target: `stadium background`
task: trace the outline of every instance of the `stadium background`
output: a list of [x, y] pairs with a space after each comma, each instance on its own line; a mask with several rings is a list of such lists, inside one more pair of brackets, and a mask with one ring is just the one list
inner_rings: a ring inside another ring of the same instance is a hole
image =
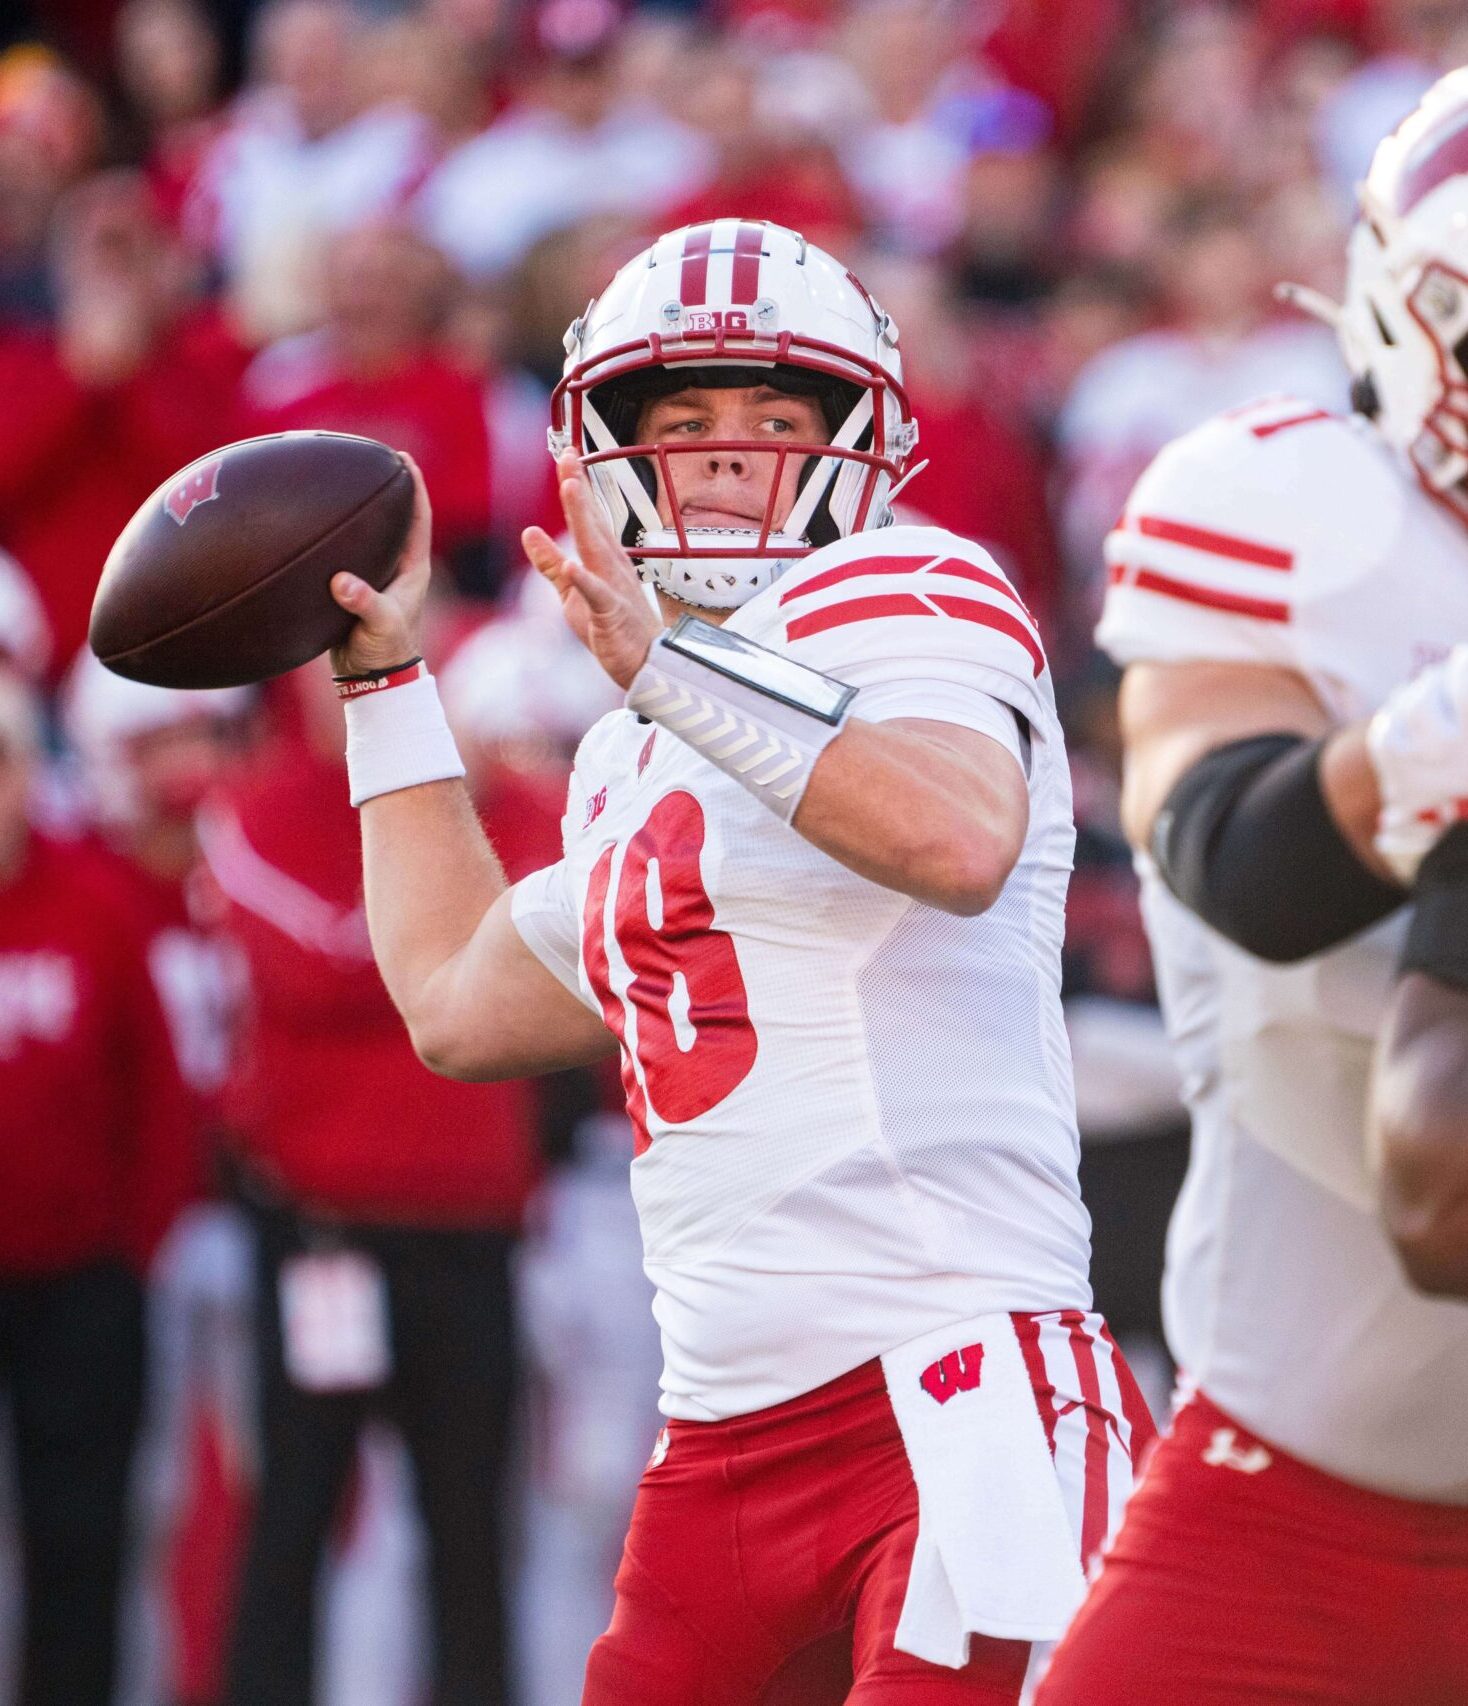
[[[314, 425], [372, 434], [414, 452], [433, 494], [441, 555], [433, 647], [491, 829], [532, 865], [546, 857], [568, 748], [605, 700], [525, 577], [515, 540], [553, 501], [542, 427], [565, 326], [613, 269], [661, 228], [728, 213], [787, 223], [846, 258], [897, 320], [928, 468], [907, 492], [913, 511], [988, 544], [1016, 579], [1047, 633], [1072, 745], [1080, 837], [1066, 970], [1101, 1303], [1162, 1403], [1169, 1371], [1155, 1333], [1161, 1230], [1186, 1150], [1117, 816], [1113, 681], [1088, 644], [1102, 581], [1100, 542], [1134, 478], [1162, 443], [1215, 411], [1271, 391], [1344, 407], [1344, 377], [1330, 333], [1273, 301], [1278, 279], [1337, 293], [1354, 186], [1376, 143], [1441, 71], [1468, 59], [1468, 7], [1457, 0], [1265, 0], [1233, 6], [1164, 0], [714, 0], [618, 6], [611, 0], [270, 0], [11, 0], [0, 23], [0, 650], [47, 702], [50, 757], [32, 810], [53, 833], [88, 833], [96, 792], [66, 712], [68, 675], [106, 548], [138, 501], [191, 456], [250, 432]], [[631, 1485], [653, 1436], [656, 1363], [623, 1178], [626, 1138], [606, 1086], [563, 1086], [510, 1114], [543, 1158], [518, 1257], [524, 1364], [510, 1559], [524, 1706], [564, 1706], [599, 1620]], [[222, 1215], [213, 1311], [169, 1425], [152, 1422], [139, 1481], [122, 1706], [203, 1706], [215, 1699], [250, 1471], [248, 1403], [231, 1359], [248, 1337], [239, 1241]], [[348, 1706], [407, 1706], [420, 1682], [422, 1551], [391, 1436], [371, 1434], [324, 1580], [325, 1697]], [[230, 718], [231, 764], [291, 736], [291, 708], [271, 693]], [[0, 1526], [0, 1611], [12, 1625], [18, 1582], [10, 1494]], [[199, 1132], [201, 1167], [227, 1202], [229, 1134]], [[0, 1109], [0, 1143], [32, 1143], [45, 1113]], [[28, 617], [27, 585], [40, 600], [49, 641]]]

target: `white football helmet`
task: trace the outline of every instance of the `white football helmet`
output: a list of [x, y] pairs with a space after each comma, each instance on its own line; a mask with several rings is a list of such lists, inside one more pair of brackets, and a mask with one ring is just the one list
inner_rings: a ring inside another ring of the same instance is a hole
[[1468, 233], [1468, 67], [1447, 74], [1429, 90], [1416, 110], [1379, 145], [1359, 194], [1360, 212], [1350, 240], [1346, 299], [1335, 323], [1352, 374], [1355, 405], [1372, 418], [1384, 437], [1406, 457], [1428, 490], [1468, 523]]
[[[896, 327], [850, 271], [796, 233], [771, 223], [727, 218], [672, 231], [626, 265], [567, 331], [564, 375], [552, 398], [551, 454], [575, 447], [624, 547], [658, 588], [694, 606], [736, 608], [775, 579], [792, 561], [836, 539], [890, 523], [890, 503], [918, 437], [903, 385]], [[826, 418], [829, 443], [738, 442], [639, 445], [635, 434], [643, 402], [684, 385], [764, 385], [816, 398]], [[686, 526], [668, 473], [671, 455], [734, 450], [776, 458], [769, 505], [757, 528]], [[772, 514], [787, 457], [807, 458], [793, 506], [784, 518]], [[656, 504], [660, 484], [672, 514], [665, 522]]]
[[112, 673], [86, 648], [80, 650], [66, 677], [61, 694], [62, 728], [80, 763], [83, 779], [99, 820], [109, 823], [127, 823], [137, 816], [138, 798], [128, 744], [139, 737], [201, 719], [224, 721], [242, 717], [255, 700], [255, 689], [176, 690], [134, 681]]

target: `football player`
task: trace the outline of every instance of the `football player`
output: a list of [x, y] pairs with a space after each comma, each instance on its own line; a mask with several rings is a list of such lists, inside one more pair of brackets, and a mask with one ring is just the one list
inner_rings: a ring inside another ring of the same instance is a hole
[[1218, 417], [1167, 448], [1140, 479], [1107, 546], [1111, 579], [1098, 639], [1124, 665], [1125, 813], [1143, 872], [1144, 901], [1165, 1007], [1193, 1115], [1194, 1158], [1171, 1228], [1164, 1308], [1185, 1397], [1038, 1698], [1047, 1706], [1234, 1706], [1286, 1700], [1373, 1706], [1431, 1706], [1468, 1697], [1468, 1311], [1413, 1289], [1380, 1220], [1366, 1131], [1373, 1050], [1398, 974], [1407, 981], [1460, 978], [1467, 903], [1460, 846], [1442, 835], [1468, 795], [1468, 72], [1446, 77], [1378, 152], [1363, 188], [1338, 326], [1357, 411], [1349, 420], [1279, 397]]
[[1455, 827], [1434, 852], [1435, 867], [1443, 869], [1451, 858], [1458, 868], [1444, 898], [1453, 915], [1454, 964], [1442, 960], [1434, 972], [1408, 972], [1399, 983], [1388, 1018], [1374, 1085], [1374, 1110], [1385, 1222], [1413, 1282], [1428, 1293], [1468, 1300], [1468, 1104], [1468, 957], [1464, 957], [1460, 913], [1462, 883], [1468, 880], [1468, 827]]
[[367, 904], [378, 964], [425, 1060], [450, 1075], [506, 1077], [587, 1061], [619, 1047], [636, 1140], [632, 1179], [663, 1346], [663, 1430], [640, 1488], [611, 1623], [588, 1663], [587, 1706], [715, 1706], [1015, 1702], [1030, 1652], [1068, 1617], [1151, 1423], [1090, 1299], [1069, 1062], [1058, 996], [1064, 893], [1073, 842], [1066, 764], [1045, 654], [1023, 602], [986, 552], [945, 530], [889, 524], [915, 441], [893, 323], [843, 265], [785, 228], [729, 218], [671, 232], [627, 265], [570, 329], [551, 436], [574, 556], [534, 529], [525, 544], [578, 634], [626, 697], [580, 744], [556, 864], [509, 888], [470, 811], [433, 687], [416, 658], [430, 526], [422, 499], [399, 577], [383, 595], [344, 574], [333, 591], [360, 620], [335, 660], [347, 709], [352, 796], [362, 807]]

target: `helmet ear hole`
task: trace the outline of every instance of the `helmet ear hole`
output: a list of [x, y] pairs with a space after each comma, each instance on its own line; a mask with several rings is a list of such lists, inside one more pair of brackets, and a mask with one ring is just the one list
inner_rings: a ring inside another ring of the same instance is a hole
[[1349, 395], [1352, 410], [1370, 420], [1376, 419], [1380, 411], [1380, 403], [1375, 383], [1370, 373], [1362, 373], [1351, 380]]

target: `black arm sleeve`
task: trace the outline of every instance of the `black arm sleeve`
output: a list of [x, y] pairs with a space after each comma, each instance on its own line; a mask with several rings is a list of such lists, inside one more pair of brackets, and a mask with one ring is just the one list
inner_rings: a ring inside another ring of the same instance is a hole
[[1282, 733], [1254, 736], [1213, 749], [1177, 781], [1156, 819], [1150, 850], [1171, 892], [1214, 929], [1251, 954], [1274, 963], [1296, 962], [1339, 944], [1406, 903], [1406, 893], [1364, 867], [1332, 820], [1320, 786], [1319, 765], [1323, 741]]
[[1443, 983], [1468, 992], [1468, 823], [1459, 823], [1448, 830], [1421, 862], [1412, 894], [1414, 908], [1400, 970], [1424, 972]]

